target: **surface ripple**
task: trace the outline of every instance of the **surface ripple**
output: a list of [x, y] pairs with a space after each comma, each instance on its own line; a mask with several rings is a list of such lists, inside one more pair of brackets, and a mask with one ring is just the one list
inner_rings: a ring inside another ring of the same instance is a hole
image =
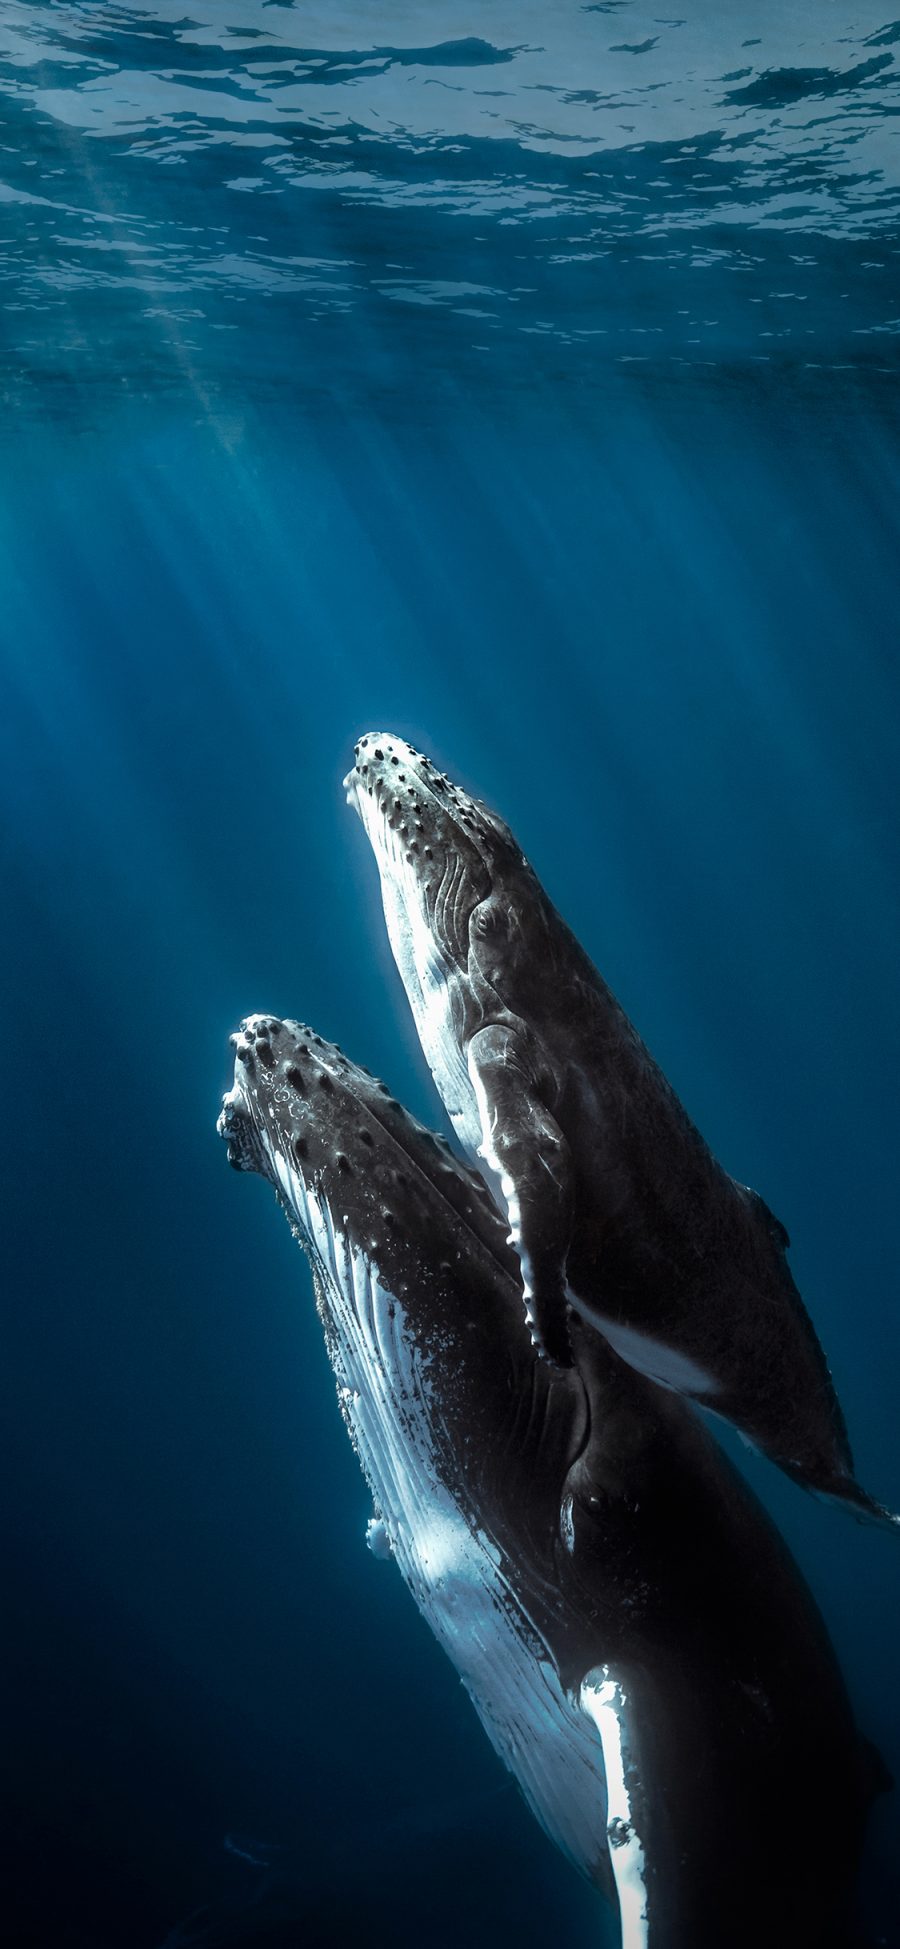
[[3, 374], [7, 400], [72, 385], [169, 388], [197, 375], [214, 391], [238, 375], [243, 392], [344, 387], [374, 394], [457, 381], [520, 386], [557, 358], [570, 381], [594, 385], [630, 366], [679, 378], [767, 367], [892, 375], [900, 323], [898, 276], [898, 23], [867, 0], [852, 12], [758, 5], [749, 37], [746, 13], [695, 0], [684, 16], [660, 18], [642, 0], [511, 4], [380, 8], [374, 43], [364, 9], [337, 4], [320, 14], [276, 0], [201, 0], [186, 17], [182, 4], [14, 4], [0, 26], [0, 191], [4, 220]]

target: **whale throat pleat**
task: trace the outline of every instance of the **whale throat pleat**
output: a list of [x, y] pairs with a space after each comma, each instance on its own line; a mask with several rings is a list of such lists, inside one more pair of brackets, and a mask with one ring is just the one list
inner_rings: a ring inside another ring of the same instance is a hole
[[429, 1354], [416, 1343], [400, 1299], [383, 1285], [373, 1261], [335, 1222], [328, 1205], [279, 1154], [274, 1163], [284, 1200], [305, 1235], [329, 1316], [326, 1326], [343, 1416], [384, 1526], [390, 1550], [422, 1614], [459, 1673], [494, 1748], [515, 1777], [530, 1808], [555, 1844], [592, 1880], [604, 1875], [606, 1858], [606, 1800], [601, 1741], [596, 1728], [563, 1686], [551, 1655], [510, 1586], [499, 1548], [476, 1523], [456, 1485], [448, 1481], [447, 1442]]

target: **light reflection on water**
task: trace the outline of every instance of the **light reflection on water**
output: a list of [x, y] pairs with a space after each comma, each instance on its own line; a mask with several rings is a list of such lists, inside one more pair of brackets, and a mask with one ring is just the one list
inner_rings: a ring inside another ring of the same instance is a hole
[[196, 6], [26, 6], [9, 5], [0, 34], [6, 124], [0, 178], [6, 225], [8, 396], [65, 384], [173, 386], [196, 364], [216, 387], [237, 381], [257, 395], [283, 387], [432, 388], [452, 365], [470, 384], [526, 385], [555, 358], [580, 385], [604, 385], [630, 364], [675, 379], [749, 367], [892, 374], [900, 319], [897, 242], [897, 29], [871, 0], [852, 10], [754, 7], [751, 33], [744, 10], [703, 4], [661, 19], [646, 4], [472, 7], [464, 36], [449, 6], [379, 12], [377, 44], [360, 9], [334, 5], [321, 15], [264, 0]]

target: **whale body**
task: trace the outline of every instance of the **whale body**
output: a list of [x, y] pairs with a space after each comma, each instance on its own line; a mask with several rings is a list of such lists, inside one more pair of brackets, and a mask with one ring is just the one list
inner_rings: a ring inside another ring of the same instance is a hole
[[254, 1015], [236, 1038], [235, 1079], [218, 1120], [233, 1165], [268, 1178], [311, 1264], [316, 1299], [345, 1422], [375, 1500], [370, 1542], [395, 1562], [431, 1629], [458, 1671], [488, 1734], [542, 1826], [573, 1863], [619, 1908], [624, 1949], [838, 1949], [843, 1933], [868, 1804], [878, 1779], [870, 1748], [858, 1736], [837, 1664], [810, 1594], [773, 1526], [687, 1404], [626, 1365], [599, 1335], [573, 1321], [574, 1365], [563, 1368], [538, 1356], [525, 1320], [517, 1257], [483, 1181], [336, 1048], [297, 1023]]
[[846, 1427], [822, 1348], [787, 1264], [788, 1233], [757, 1193], [735, 1181], [716, 1160], [609, 989], [553, 906], [508, 827], [495, 813], [437, 772], [427, 757], [388, 732], [362, 737], [345, 784], [376, 856], [389, 939], [426, 1057], [461, 1144], [505, 1210], [521, 1269], [528, 1322], [537, 1346], [560, 1364], [571, 1360], [570, 1306], [598, 1330], [629, 1364], [725, 1418], [799, 1483], [889, 1523], [900, 1523], [857, 1484]]

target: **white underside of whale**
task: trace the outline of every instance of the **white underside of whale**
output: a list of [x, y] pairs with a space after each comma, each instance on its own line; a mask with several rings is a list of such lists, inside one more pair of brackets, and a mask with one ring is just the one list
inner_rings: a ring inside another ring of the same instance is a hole
[[283, 1198], [308, 1239], [328, 1315], [329, 1340], [343, 1414], [379, 1512], [391, 1552], [423, 1616], [458, 1671], [495, 1750], [516, 1779], [531, 1810], [555, 1844], [586, 1875], [595, 1880], [608, 1861], [603, 1727], [562, 1685], [548, 1646], [535, 1630], [513, 1586], [514, 1566], [505, 1563], [500, 1546], [462, 1510], [438, 1475], [435, 1433], [441, 1411], [429, 1374], [430, 1359], [411, 1336], [401, 1303], [382, 1287], [372, 1263], [335, 1227], [330, 1213], [283, 1156], [272, 1153]]
[[[392, 952], [412, 1009], [418, 1038], [461, 1146], [475, 1163], [482, 1135], [454, 1009], [462, 1009], [457, 976], [423, 910], [418, 880], [421, 867], [407, 858], [407, 845], [388, 823], [369, 793], [358, 793], [354, 798], [378, 865], [386, 927]], [[490, 1186], [496, 1196], [500, 1180]]]

